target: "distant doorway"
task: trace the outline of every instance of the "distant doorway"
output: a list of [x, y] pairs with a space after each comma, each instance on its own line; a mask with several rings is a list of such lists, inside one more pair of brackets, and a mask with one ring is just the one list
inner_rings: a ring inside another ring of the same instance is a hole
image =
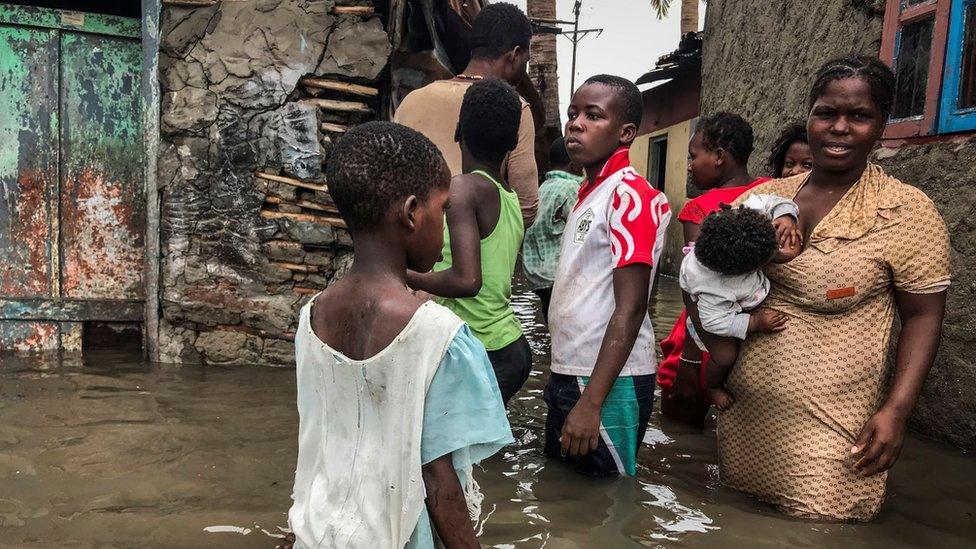
[[647, 171], [648, 177], [652, 183], [659, 190], [664, 192], [666, 183], [667, 154], [668, 140], [667, 135], [651, 139], [648, 151], [648, 167]]

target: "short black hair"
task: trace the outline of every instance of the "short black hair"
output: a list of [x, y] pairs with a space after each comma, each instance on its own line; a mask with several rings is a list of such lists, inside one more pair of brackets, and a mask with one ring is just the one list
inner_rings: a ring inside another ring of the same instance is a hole
[[528, 49], [532, 35], [532, 30], [530, 22], [526, 15], [515, 5], [507, 3], [494, 3], [487, 6], [480, 11], [473, 22], [470, 36], [471, 50], [471, 58], [476, 59], [496, 59], [519, 46]]
[[816, 101], [824, 92], [831, 82], [847, 78], [861, 78], [869, 85], [872, 98], [886, 121], [892, 111], [895, 97], [895, 76], [891, 69], [877, 57], [851, 54], [844, 57], [836, 58], [828, 61], [818, 70], [809, 95], [809, 108], [811, 109]]
[[387, 212], [397, 199], [413, 195], [425, 201], [434, 187], [449, 185], [450, 175], [444, 159], [436, 146], [424, 135], [405, 126], [391, 122], [373, 121], [355, 127], [344, 134], [333, 147], [327, 163], [326, 173], [329, 191], [350, 231], [369, 230], [382, 223]]
[[695, 256], [704, 266], [723, 275], [730, 276], [742, 275], [759, 270], [772, 258], [778, 247], [775, 229], [772, 223], [762, 212], [742, 206], [734, 208], [722, 203], [721, 209], [708, 215], [702, 223], [700, 233], [694, 245]]
[[624, 123], [632, 123], [639, 128], [642, 122], [643, 108], [643, 101], [640, 90], [633, 82], [624, 78], [617, 76], [605, 74], [599, 74], [589, 78], [584, 82], [583, 86], [596, 83], [604, 85], [613, 89], [620, 103], [621, 111], [619, 114], [622, 116]]
[[552, 143], [549, 152], [549, 163], [550, 169], [554, 169], [558, 167], [566, 167], [571, 164], [571, 160], [566, 149], [564, 137], [557, 137]]
[[490, 78], [473, 83], [466, 91], [463, 98], [459, 116], [458, 131], [460, 138], [474, 158], [484, 162], [501, 163], [507, 153], [515, 149], [518, 142], [518, 134], [522, 109], [520, 96], [511, 85], [498, 79]]
[[754, 138], [753, 129], [749, 123], [739, 115], [726, 112], [719, 112], [705, 118], [699, 122], [696, 132], [701, 134], [703, 146], [711, 151], [721, 148], [729, 152], [738, 163], [745, 166], [748, 162], [754, 147]]
[[794, 121], [785, 127], [781, 132], [774, 143], [770, 151], [770, 156], [768, 162], [772, 172], [772, 176], [776, 178], [780, 178], [785, 164], [785, 158], [790, 147], [795, 143], [800, 143], [807, 144], [808, 140], [806, 124], [800, 121]]

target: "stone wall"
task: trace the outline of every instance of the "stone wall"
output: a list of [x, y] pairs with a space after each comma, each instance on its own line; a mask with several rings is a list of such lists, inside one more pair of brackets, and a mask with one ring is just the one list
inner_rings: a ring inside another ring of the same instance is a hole
[[256, 0], [245, 2], [226, 2], [206, 7], [164, 6], [160, 43], [161, 147], [158, 171], [161, 194], [161, 291], [160, 354], [163, 361], [180, 362], [293, 364], [293, 343], [297, 309], [341, 272], [351, 260], [351, 241], [325, 187], [323, 164], [333, 140], [350, 126], [372, 118], [379, 106], [376, 86], [392, 49], [380, 19], [362, 2], [335, 2], [331, 0]]
[[[765, 174], [769, 147], [782, 127], [792, 118], [806, 118], [807, 94], [816, 69], [827, 59], [852, 52], [877, 55], [880, 47], [884, 0], [826, 0], [821, 2], [738, 0], [710, 0], [706, 17], [703, 62], [702, 115], [724, 110], [741, 114], [753, 124], [757, 138], [756, 151], [749, 165], [754, 174]], [[952, 142], [921, 144], [892, 144], [876, 151], [876, 160], [893, 175], [924, 190], [934, 200], [949, 227], [952, 240], [953, 285], [950, 292], [941, 351], [921, 397], [913, 423], [923, 433], [969, 448], [976, 447], [976, 365], [971, 348], [976, 342], [976, 272], [971, 268], [976, 262], [976, 152], [976, 144], [971, 136], [955, 136]]]

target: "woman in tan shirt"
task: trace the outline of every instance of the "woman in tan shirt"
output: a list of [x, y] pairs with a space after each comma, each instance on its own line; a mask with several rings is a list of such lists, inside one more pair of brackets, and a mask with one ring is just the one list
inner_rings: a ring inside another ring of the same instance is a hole
[[[774, 334], [757, 334], [746, 340], [726, 386], [736, 399], [732, 408], [719, 416], [718, 435], [721, 474], [724, 484], [753, 494], [791, 515], [820, 519], [871, 520], [884, 501], [887, 472], [900, 454], [907, 423], [938, 348], [949, 281], [949, 242], [945, 224], [930, 199], [918, 189], [898, 181], [867, 160], [882, 133], [893, 102], [894, 75], [877, 58], [851, 57], [828, 62], [820, 70], [810, 95], [809, 142], [814, 161], [813, 172], [763, 184], [741, 195], [740, 202], [755, 194], [778, 194], [798, 203], [805, 250], [790, 263], [770, 265], [765, 271], [774, 284], [764, 306], [786, 313], [791, 318], [787, 330]], [[902, 323], [892, 381], [886, 359], [893, 318], [896, 310]]]

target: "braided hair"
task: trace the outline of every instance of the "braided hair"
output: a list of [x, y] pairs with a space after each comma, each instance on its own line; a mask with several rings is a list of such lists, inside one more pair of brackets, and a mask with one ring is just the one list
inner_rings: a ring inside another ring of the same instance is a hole
[[754, 147], [754, 136], [752, 127], [747, 121], [738, 115], [726, 112], [719, 112], [700, 121], [697, 128], [697, 133], [701, 133], [703, 146], [710, 151], [721, 148], [729, 152], [736, 161], [743, 166], [747, 164]]
[[809, 95], [809, 108], [811, 109], [818, 98], [823, 95], [827, 87], [831, 82], [847, 78], [859, 78], [864, 80], [869, 86], [872, 98], [885, 120], [891, 114], [895, 97], [895, 76], [891, 69], [876, 57], [851, 54], [850, 55], [828, 61], [819, 69]]
[[330, 192], [342, 217], [352, 231], [367, 231], [375, 228], [383, 222], [387, 212], [397, 200], [412, 195], [424, 202], [433, 188], [449, 186], [450, 174], [439, 150], [427, 137], [407, 127], [391, 122], [373, 121], [357, 126], [343, 135], [334, 146], [328, 159], [326, 172]]
[[785, 162], [786, 156], [791, 146], [795, 143], [802, 143], [806, 144], [808, 140], [806, 124], [800, 121], [796, 121], [788, 125], [780, 134], [771, 149], [770, 156], [768, 161], [771, 171], [773, 177], [778, 177], [782, 174]]

